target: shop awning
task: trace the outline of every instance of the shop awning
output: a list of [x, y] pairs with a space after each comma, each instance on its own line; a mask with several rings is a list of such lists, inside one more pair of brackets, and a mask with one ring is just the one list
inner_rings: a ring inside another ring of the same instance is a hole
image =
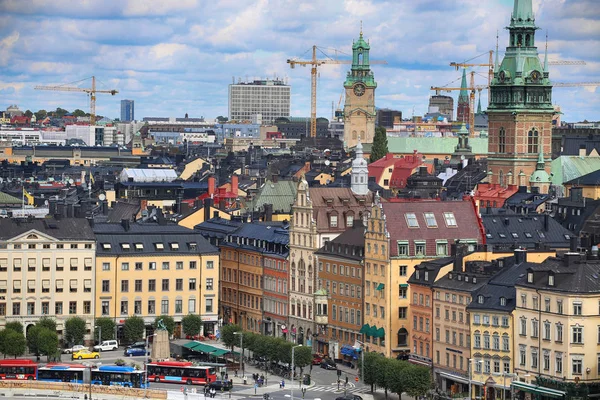
[[375, 337], [380, 338], [384, 338], [385, 336], [385, 330], [384, 328], [380, 328], [376, 331], [376, 335], [374, 335]]
[[368, 336], [377, 337], [378, 328], [374, 325], [370, 327], [369, 331]]
[[409, 286], [408, 284], [400, 284], [399, 286], [403, 288], [405, 288]]
[[558, 390], [536, 385], [528, 384], [524, 382], [514, 381], [511, 383], [511, 387], [530, 393], [538, 394], [558, 398], [564, 398], [566, 392]]
[[379, 284], [376, 289], [376, 290], [380, 291], [378, 290], [383, 290], [384, 288], [384, 283], [379, 283]]
[[195, 341], [193, 341], [183, 345], [183, 347], [196, 352], [200, 352], [214, 356], [220, 357], [226, 354], [230, 353], [230, 351], [225, 349], [219, 348], [209, 345]]
[[360, 334], [364, 334], [368, 335], [370, 330], [370, 325], [368, 324], [364, 324], [361, 328], [359, 332]]
[[225, 355], [230, 353], [230, 351], [228, 350], [217, 348], [217, 349], [210, 353], [210, 354], [214, 356], [221, 357]]

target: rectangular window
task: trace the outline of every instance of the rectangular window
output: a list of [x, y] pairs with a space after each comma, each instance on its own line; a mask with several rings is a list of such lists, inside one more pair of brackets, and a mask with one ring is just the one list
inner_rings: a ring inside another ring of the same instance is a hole
[[206, 268], [207, 269], [214, 269], [214, 262], [212, 261], [207, 261]]
[[135, 292], [142, 292], [142, 280], [135, 280], [134, 289]]
[[555, 356], [555, 362], [556, 372], [558, 373], [562, 373], [563, 368], [562, 357], [562, 353], [558, 353], [558, 351]]
[[330, 227], [337, 227], [338, 223], [338, 219], [337, 215], [330, 215]]
[[195, 313], [196, 311], [196, 300], [194, 299], [188, 299], [188, 313]]
[[86, 314], [91, 314], [91, 301], [84, 301], [83, 304], [83, 313]]
[[[403, 257], [408, 257], [409, 255], [409, 246], [408, 242], [399, 242], [397, 243], [398, 249], [398, 256]], [[400, 275], [403, 276], [407, 276], [405, 275]]]
[[105, 271], [110, 271], [110, 263], [103, 263], [102, 266], [102, 270]]
[[556, 342], [562, 342], [563, 340], [563, 326], [559, 323], [557, 324], [556, 325]]
[[[49, 313], [49, 302], [42, 302], [42, 315], [48, 315]], [[0, 315], [4, 315], [5, 314], [1, 314], [0, 312]]]
[[206, 281], [206, 290], [213, 290], [213, 278], [207, 278]]
[[108, 316], [110, 311], [110, 305], [109, 301], [105, 300], [106, 301], [102, 301], [101, 306], [101, 312], [103, 316]]
[[445, 222], [447, 227], [456, 227], [457, 225], [457, 223], [453, 212], [444, 212], [444, 216]]
[[571, 343], [574, 344], [583, 344], [583, 327], [579, 326], [576, 326], [572, 327], [572, 339]]
[[27, 315], [35, 315], [35, 302], [28, 302], [27, 305]]
[[533, 369], [537, 369], [538, 367], [538, 349], [536, 348], [532, 348], [531, 351], [531, 368]]
[[407, 290], [409, 290], [405, 287], [402, 287], [402, 285], [400, 285], [399, 290], [399, 298], [404, 299], [408, 298], [407, 297]]
[[178, 291], [182, 291], [183, 289], [183, 279], [176, 279], [176, 286], [175, 290]]
[[123, 262], [121, 265], [122, 272], [123, 271], [128, 271], [129, 269], [129, 263], [127, 262]]
[[168, 262], [162, 262], [162, 270], [169, 270], [170, 268], [170, 263]]
[[134, 303], [134, 315], [139, 315], [143, 312], [141, 312], [142, 306], [142, 301], [140, 300], [135, 300]]
[[426, 242], [420, 241], [415, 241], [415, 255], [418, 256], [424, 256], [426, 253]]
[[128, 315], [128, 301], [124, 300], [126, 301], [121, 301], [121, 307], [120, 305], [121, 315]]
[[407, 274], [407, 267], [406, 265], [402, 265], [400, 266], [399, 267], [399, 276], [406, 276]]
[[155, 300], [149, 300], [148, 303], [148, 314], [152, 315], [155, 314]]
[[209, 298], [207, 298], [206, 301], [206, 307], [205, 309], [207, 313], [212, 313], [213, 311], [213, 299]]
[[563, 301], [561, 300], [557, 300], [557, 313], [559, 314], [563, 314]]
[[415, 213], [406, 213], [405, 215], [407, 224], [409, 228], [419, 228], [419, 224]]
[[582, 303], [580, 302], [574, 302], [573, 305], [573, 315], [582, 315]]
[[407, 307], [399, 307], [398, 310], [398, 318], [401, 319], [406, 319], [407, 317]]
[[177, 299], [176, 301], [175, 299], [175, 313], [178, 314], [182, 313], [183, 312], [182, 301], [181, 299]]
[[196, 290], [196, 279], [194, 278], [190, 278], [189, 281], [189, 290]]
[[148, 291], [151, 292], [155, 292], [156, 290], [156, 280], [154, 279], [149, 279], [148, 282]]
[[121, 283], [121, 292], [123, 292], [125, 293], [129, 291], [129, 281], [127, 280], [122, 280]]
[[102, 280], [102, 292], [105, 293], [110, 292], [110, 280]]
[[438, 256], [447, 256], [448, 254], [448, 246], [447, 242], [437, 242], [436, 245], [436, 252]]
[[162, 315], [168, 315], [169, 313], [169, 300], [161, 300], [161, 311]]
[[423, 214], [426, 222], [427, 227], [432, 228], [438, 227], [437, 226], [437, 222], [435, 216], [433, 212], [427, 212]]
[[149, 262], [149, 270], [156, 270], [156, 262]]
[[140, 271], [143, 270], [143, 263], [141, 262], [136, 262], [135, 265], [135, 269], [136, 271]]
[[169, 279], [162, 279], [162, 291], [169, 291]]
[[583, 366], [583, 360], [581, 359], [573, 359], [572, 362], [572, 374], [575, 375], [580, 375], [582, 374]]

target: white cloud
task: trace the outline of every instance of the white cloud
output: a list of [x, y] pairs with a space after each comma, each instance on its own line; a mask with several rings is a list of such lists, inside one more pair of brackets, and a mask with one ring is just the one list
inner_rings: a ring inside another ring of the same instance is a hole
[[19, 38], [19, 32], [13, 32], [13, 33], [5, 37], [0, 40], [0, 66], [4, 66], [7, 65], [10, 59], [13, 48], [17, 42]]

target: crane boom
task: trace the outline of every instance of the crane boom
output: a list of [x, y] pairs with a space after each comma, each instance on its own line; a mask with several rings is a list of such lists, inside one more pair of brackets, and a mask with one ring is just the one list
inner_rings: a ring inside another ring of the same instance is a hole
[[34, 89], [37, 90], [60, 91], [73, 92], [82, 92], [90, 94], [90, 126], [95, 124], [96, 111], [95, 113], [96, 93], [110, 94], [114, 96], [119, 92], [113, 89], [111, 90], [96, 90], [96, 80], [95, 76], [92, 76], [92, 88], [83, 88], [67, 86], [35, 86]]
[[[287, 59], [287, 63], [290, 64], [290, 68], [294, 69], [296, 65], [305, 66], [311, 65], [311, 116], [310, 137], [316, 137], [316, 109], [317, 87], [317, 70], [319, 66], [326, 64], [352, 64], [352, 62], [348, 60], [321, 59], [317, 59], [316, 55], [317, 45], [312, 45], [312, 58], [309, 60], [300, 60], [296, 58], [291, 59]], [[371, 61], [370, 64], [387, 64], [387, 61]]]

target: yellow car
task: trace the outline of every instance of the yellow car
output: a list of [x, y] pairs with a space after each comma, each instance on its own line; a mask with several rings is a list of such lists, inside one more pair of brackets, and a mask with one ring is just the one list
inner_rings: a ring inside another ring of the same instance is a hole
[[86, 359], [98, 359], [101, 355], [97, 352], [93, 352], [87, 349], [83, 349], [76, 352], [72, 353], [72, 359], [79, 359], [77, 360]]

